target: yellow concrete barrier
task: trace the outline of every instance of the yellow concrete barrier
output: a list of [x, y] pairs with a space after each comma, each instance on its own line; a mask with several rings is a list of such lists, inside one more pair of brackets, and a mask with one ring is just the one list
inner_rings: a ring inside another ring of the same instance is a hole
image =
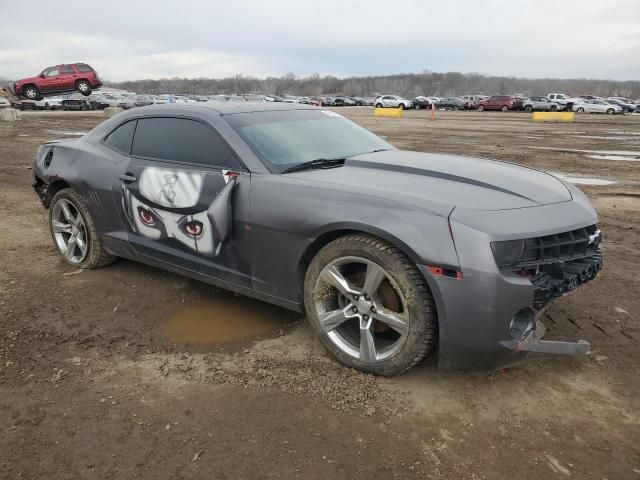
[[403, 109], [401, 108], [375, 108], [374, 115], [374, 116], [381, 117], [402, 117], [403, 113]]
[[539, 121], [546, 122], [544, 121], [561, 122], [573, 122], [575, 118], [575, 112], [533, 112], [531, 119], [534, 121]]

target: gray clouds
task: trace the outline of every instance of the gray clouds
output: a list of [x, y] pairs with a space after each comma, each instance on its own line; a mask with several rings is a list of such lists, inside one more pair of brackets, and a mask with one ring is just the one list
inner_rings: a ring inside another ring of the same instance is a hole
[[484, 72], [499, 75], [639, 79], [640, 69], [637, 59], [640, 46], [640, 3], [635, 0], [568, 0], [564, 1], [538, 0], [430, 1], [408, 0], [384, 1], [380, 0], [268, 1], [253, 0], [215, 1], [194, 0], [187, 2], [164, 1], [148, 2], [117, 0], [94, 5], [89, 11], [57, 6], [51, 2], [32, 1], [30, 15], [19, 16], [20, 22], [4, 23], [0, 33], [0, 76], [14, 78], [35, 74], [50, 65], [79, 61], [91, 63], [104, 78], [116, 81], [131, 79], [170, 77], [220, 77], [238, 74], [259, 76], [280, 75], [290, 71], [302, 76], [315, 72], [340, 76], [418, 72], [426, 68], [436, 71]]

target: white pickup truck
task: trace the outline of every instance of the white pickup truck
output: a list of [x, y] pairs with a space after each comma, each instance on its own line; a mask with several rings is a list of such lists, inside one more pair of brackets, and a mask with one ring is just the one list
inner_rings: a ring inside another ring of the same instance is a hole
[[584, 99], [572, 97], [561, 93], [551, 93], [546, 96], [552, 101], [559, 105], [564, 106], [567, 111], [571, 110], [574, 104], [581, 102]]

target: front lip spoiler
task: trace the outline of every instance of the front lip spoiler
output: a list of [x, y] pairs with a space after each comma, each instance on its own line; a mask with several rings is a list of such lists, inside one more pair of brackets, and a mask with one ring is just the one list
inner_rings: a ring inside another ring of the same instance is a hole
[[542, 340], [546, 330], [544, 324], [538, 319], [535, 327], [525, 339], [517, 340], [509, 340], [500, 342], [501, 345], [510, 350], [517, 352], [527, 352], [541, 354], [570, 355], [588, 355], [591, 350], [591, 344], [583, 339], [576, 342], [558, 341]]

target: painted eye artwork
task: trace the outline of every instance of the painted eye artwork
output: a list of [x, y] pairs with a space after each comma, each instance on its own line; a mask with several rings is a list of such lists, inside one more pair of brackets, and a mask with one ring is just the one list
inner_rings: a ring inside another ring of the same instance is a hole
[[140, 219], [144, 224], [149, 225], [154, 225], [156, 222], [156, 218], [154, 214], [149, 210], [146, 208], [142, 207], [138, 207], [138, 212]]
[[189, 221], [184, 225], [185, 231], [187, 234], [193, 237], [197, 237], [201, 235], [203, 231], [203, 225], [201, 222], [197, 221]]

